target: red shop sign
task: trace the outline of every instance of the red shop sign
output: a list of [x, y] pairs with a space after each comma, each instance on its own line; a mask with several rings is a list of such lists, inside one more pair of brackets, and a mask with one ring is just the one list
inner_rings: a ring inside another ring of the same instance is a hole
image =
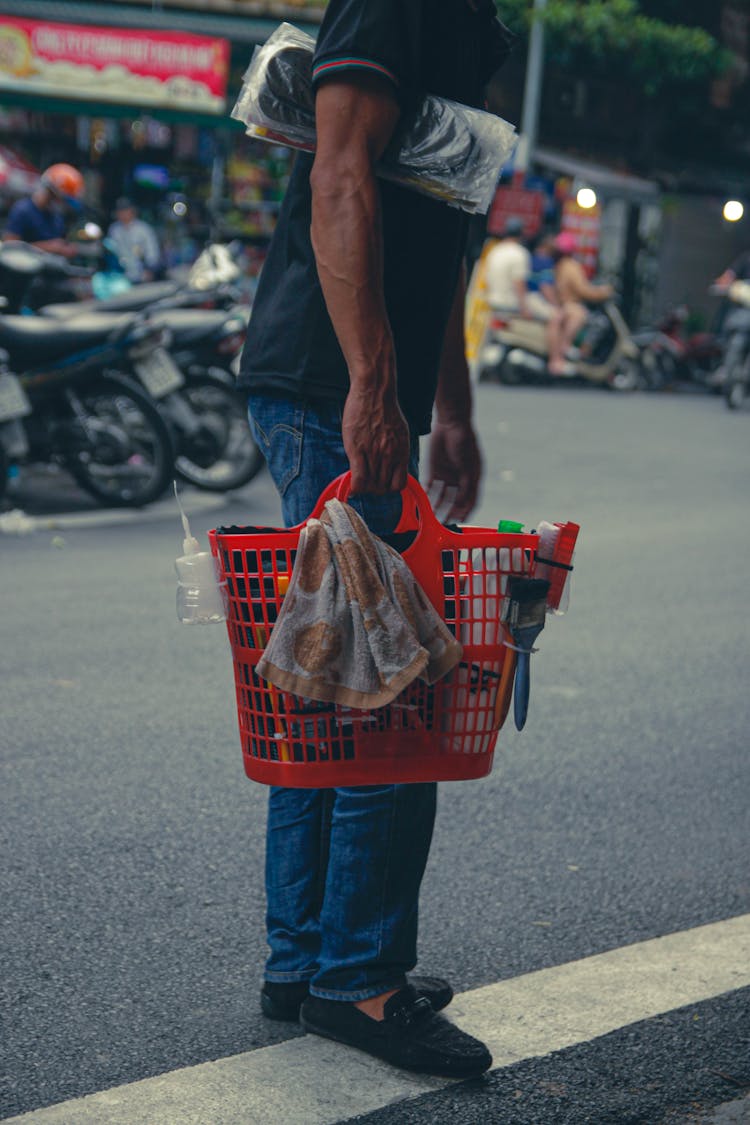
[[520, 219], [523, 223], [523, 233], [525, 237], [532, 237], [542, 228], [546, 198], [543, 191], [502, 186], [497, 189], [488, 217], [488, 234], [493, 235], [501, 235], [507, 221], [512, 218]]
[[229, 58], [229, 41], [190, 34], [105, 28], [22, 19], [0, 15], [0, 89], [62, 97], [131, 104], [189, 109], [204, 113], [224, 112]]

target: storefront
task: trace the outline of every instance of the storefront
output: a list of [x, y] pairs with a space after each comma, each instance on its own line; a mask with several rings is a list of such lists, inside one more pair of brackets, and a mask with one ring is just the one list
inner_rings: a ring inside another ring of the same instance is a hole
[[[42, 169], [57, 161], [71, 162], [84, 172], [91, 215], [106, 227], [116, 198], [126, 193], [160, 233], [168, 266], [191, 261], [209, 238], [240, 239], [245, 246], [251, 273], [257, 273], [286, 185], [291, 157], [288, 150], [251, 141], [228, 115], [255, 44], [264, 40], [278, 23], [276, 18], [227, 17], [220, 12], [158, 10], [126, 4], [63, 3], [58, 0], [8, 0], [0, 17], [0, 143], [27, 168]], [[0, 220], [13, 200], [14, 190], [3, 191], [0, 182]]]

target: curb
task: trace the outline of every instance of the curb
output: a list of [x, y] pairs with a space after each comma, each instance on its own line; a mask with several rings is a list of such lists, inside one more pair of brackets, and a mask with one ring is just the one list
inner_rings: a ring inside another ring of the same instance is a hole
[[[34, 516], [27, 515], [21, 508], [0, 514], [0, 534], [23, 536], [39, 531], [80, 529], [105, 527], [170, 518], [175, 518], [179, 523], [179, 512], [173, 498], [158, 501], [144, 509], [108, 509], [70, 514], [62, 513]], [[208, 494], [197, 490], [181, 492], [181, 498], [190, 515], [217, 510], [226, 506], [232, 494]]]

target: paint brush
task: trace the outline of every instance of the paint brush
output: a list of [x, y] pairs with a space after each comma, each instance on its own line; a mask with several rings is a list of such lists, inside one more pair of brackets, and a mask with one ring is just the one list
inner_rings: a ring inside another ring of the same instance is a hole
[[514, 719], [517, 730], [521, 731], [525, 725], [528, 711], [530, 688], [530, 658], [534, 643], [545, 625], [546, 611], [546, 601], [551, 583], [545, 579], [535, 579], [517, 576], [509, 578], [507, 598], [502, 617], [509, 628], [517, 653], [517, 659], [514, 690]]

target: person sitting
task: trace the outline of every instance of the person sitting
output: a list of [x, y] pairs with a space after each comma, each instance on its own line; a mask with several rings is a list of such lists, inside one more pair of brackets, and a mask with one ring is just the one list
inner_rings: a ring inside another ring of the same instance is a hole
[[582, 266], [574, 256], [577, 246], [575, 236], [567, 231], [556, 236], [553, 245], [555, 259], [555, 288], [558, 302], [562, 314], [550, 345], [549, 371], [553, 376], [566, 374], [566, 356], [589, 315], [585, 303], [601, 303], [613, 297], [614, 289], [609, 285], [593, 285], [588, 279]]
[[531, 274], [531, 255], [522, 243], [523, 225], [521, 219], [511, 218], [506, 222], [500, 239], [488, 254], [486, 264], [487, 301], [494, 312], [519, 314], [524, 317], [530, 315], [527, 305], [528, 289], [528, 281]]
[[506, 223], [502, 238], [488, 254], [486, 268], [487, 300], [494, 313], [517, 315], [544, 323], [547, 350], [557, 347], [561, 332], [562, 312], [557, 306], [552, 274], [541, 274], [538, 280], [534, 273], [532, 255], [522, 243], [523, 225], [521, 219], [511, 218]]
[[527, 282], [527, 305], [535, 319], [549, 321], [560, 314], [555, 287], [554, 235], [547, 234], [538, 239], [531, 249], [531, 272]]

